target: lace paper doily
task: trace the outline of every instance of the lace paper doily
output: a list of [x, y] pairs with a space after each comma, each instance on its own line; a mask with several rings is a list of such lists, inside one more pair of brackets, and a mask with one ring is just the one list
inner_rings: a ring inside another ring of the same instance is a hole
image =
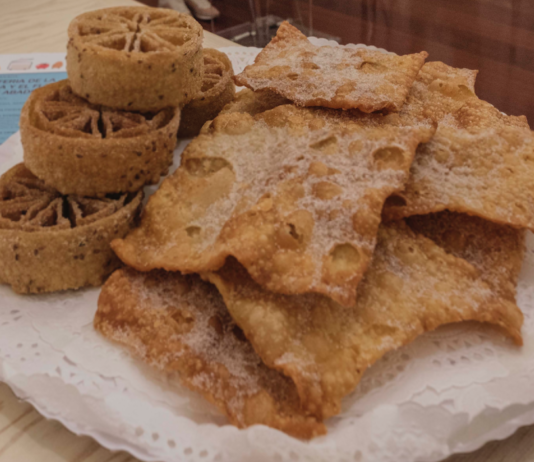
[[[517, 349], [495, 332], [475, 324], [452, 325], [423, 336], [412, 344], [388, 355], [369, 370], [355, 392], [345, 399], [342, 414], [328, 421], [328, 435], [306, 443], [261, 425], [241, 431], [228, 425], [223, 417], [200, 397], [182, 387], [175, 378], [164, 378], [134, 360], [120, 348], [106, 341], [92, 329], [99, 289], [35, 296], [17, 296], [6, 286], [0, 286], [0, 380], [7, 382], [18, 396], [31, 402], [44, 416], [58, 420], [75, 433], [89, 435], [108, 448], [125, 450], [146, 461], [316, 461], [429, 462], [441, 460], [453, 453], [474, 450], [489, 440], [505, 438], [522, 425], [534, 423], [534, 237], [529, 232], [527, 239], [528, 249], [518, 288], [518, 303], [525, 315], [524, 348]], [[20, 137], [16, 133], [0, 147], [0, 174], [23, 159]], [[259, 49], [231, 47], [223, 49], [230, 57], [237, 73], [254, 59]], [[175, 167], [179, 162], [179, 156], [187, 142], [181, 142], [175, 152]], [[313, 39], [321, 45], [324, 39]]]

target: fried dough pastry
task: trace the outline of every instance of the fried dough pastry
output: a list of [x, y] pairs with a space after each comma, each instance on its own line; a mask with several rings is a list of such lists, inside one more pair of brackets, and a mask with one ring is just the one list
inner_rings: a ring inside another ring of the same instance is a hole
[[261, 424], [276, 428], [296, 437], [309, 438], [327, 433], [324, 425], [316, 419], [303, 414], [294, 384], [280, 373], [266, 367], [230, 317], [220, 296], [212, 285], [202, 281], [197, 275], [186, 276], [162, 271], [139, 273], [131, 269], [123, 269], [114, 273], [104, 286], [99, 299], [94, 325], [104, 336], [125, 346], [140, 359], [166, 373], [178, 373], [184, 385], [201, 394], [223, 412], [233, 424], [241, 428]]
[[428, 54], [424, 52], [403, 56], [362, 48], [343, 46], [315, 46], [297, 29], [284, 21], [279, 28], [276, 36], [258, 55], [254, 64], [247, 66], [243, 72], [234, 78], [236, 83], [250, 88], [255, 91], [269, 89], [301, 106], [320, 106], [341, 109], [356, 108], [366, 113], [383, 110], [396, 112], [400, 110], [416, 77]]
[[137, 191], [146, 184], [157, 184], [161, 175], [166, 174], [173, 160], [173, 151], [176, 145], [176, 135], [180, 121], [180, 109], [169, 108], [153, 113], [124, 112], [93, 105], [73, 94], [69, 82], [64, 80], [34, 90], [22, 109], [20, 121], [21, 138], [24, 149], [24, 162], [33, 173], [47, 184], [63, 194], [75, 194], [87, 196], [103, 195], [108, 193], [131, 192]]
[[452, 212], [445, 211], [440, 213], [410, 217], [406, 220], [411, 229], [431, 239], [446, 251], [467, 261], [480, 271], [481, 277], [492, 289], [499, 296], [515, 303], [515, 297], [516, 287], [525, 252], [525, 231], [489, 222], [480, 218]]
[[247, 113], [253, 116], [279, 106], [292, 103], [289, 100], [269, 90], [255, 91], [245, 88], [237, 93], [234, 99], [230, 102], [222, 109], [221, 114], [232, 113]]
[[422, 236], [415, 235], [401, 222], [388, 226], [381, 226], [372, 263], [358, 289], [358, 298], [355, 306], [348, 309], [321, 295], [311, 294], [292, 296], [270, 293], [255, 283], [235, 260], [230, 260], [219, 272], [206, 275], [219, 289], [230, 313], [267, 366], [280, 370], [295, 382], [304, 408], [319, 418], [326, 418], [339, 412], [341, 399], [355, 388], [366, 369], [387, 353], [413, 341], [418, 336], [443, 324], [471, 320], [490, 323], [499, 327], [518, 344], [522, 344], [521, 327], [524, 316], [514, 303], [498, 297], [480, 277], [479, 271], [467, 262], [447, 253], [432, 241]]
[[204, 76], [201, 90], [194, 100], [182, 108], [182, 115], [178, 135], [180, 137], [193, 137], [199, 134], [201, 127], [208, 121], [214, 119], [229, 102], [233, 100], [235, 93], [235, 86], [232, 79], [233, 73], [233, 69], [232, 64], [226, 54], [214, 49], [204, 49]]
[[123, 237], [134, 225], [140, 209], [143, 193], [118, 195], [99, 199], [76, 196], [62, 196], [33, 175], [23, 164], [19, 164], [0, 177], [0, 282], [10, 284], [15, 292], [23, 294], [51, 292], [90, 286], [100, 286], [110, 273], [120, 266], [120, 262], [111, 249], [110, 243], [113, 239]]
[[534, 139], [526, 118], [504, 115], [490, 104], [477, 98], [474, 91], [476, 72], [465, 69], [456, 69], [439, 62], [431, 62], [424, 65], [400, 114], [403, 119], [417, 121], [430, 118], [439, 124], [433, 139], [419, 147], [411, 171], [410, 180], [402, 193], [394, 195], [387, 200], [383, 215], [386, 219], [395, 220], [405, 217], [449, 210], [478, 216], [488, 220], [521, 228], [531, 228], [534, 224], [534, 187], [529, 179], [534, 172]]
[[437, 123], [451, 125], [460, 128], [483, 128], [502, 125], [529, 128], [526, 116], [507, 116], [488, 103], [479, 99], [475, 94], [475, 82], [478, 71], [451, 67], [441, 62], [427, 62], [421, 69], [412, 87], [400, 114], [405, 121], [411, 120], [416, 123], [426, 119], [430, 119]]
[[451, 67], [441, 62], [426, 62], [421, 69], [409, 92], [408, 97], [401, 111], [402, 116], [412, 118], [415, 122], [426, 119], [430, 119], [436, 122], [442, 121], [444, 117], [457, 111], [468, 101], [477, 99], [474, 86], [478, 71]]
[[193, 140], [184, 152], [180, 168], [164, 182], [149, 202], [140, 227], [125, 239], [113, 242], [113, 248], [126, 264], [142, 271], [160, 268], [187, 273], [216, 270], [222, 266], [227, 256], [233, 255], [243, 264], [258, 283], [275, 292], [288, 293], [319, 292], [347, 306], [354, 304], [357, 284], [365, 271], [372, 255], [383, 202], [391, 192], [402, 188], [417, 145], [431, 136], [431, 132], [423, 128], [395, 126], [380, 122], [382, 116], [354, 118], [339, 111], [300, 108], [285, 105], [255, 116], [235, 113], [218, 116], [209, 126], [209, 132]]
[[118, 7], [91, 11], [78, 16], [69, 25], [66, 63], [69, 80], [75, 93], [95, 104], [131, 111], [156, 111], [168, 107], [182, 106], [192, 100], [201, 89], [203, 74], [202, 45], [203, 29], [191, 16], [168, 9], [161, 9], [145, 7]]
[[530, 129], [526, 116], [510, 116], [503, 113], [489, 103], [477, 98], [470, 98], [454, 113], [454, 117], [450, 117], [444, 124], [461, 129], [468, 129], [472, 131], [489, 128], [515, 127], [519, 128]]
[[389, 198], [384, 209], [384, 218], [395, 219], [413, 215], [420, 215], [447, 210], [474, 215], [497, 223], [534, 230], [534, 136], [530, 130], [515, 126], [499, 126], [471, 129], [464, 129], [441, 124], [432, 139], [419, 147], [412, 167], [410, 180], [403, 191]]

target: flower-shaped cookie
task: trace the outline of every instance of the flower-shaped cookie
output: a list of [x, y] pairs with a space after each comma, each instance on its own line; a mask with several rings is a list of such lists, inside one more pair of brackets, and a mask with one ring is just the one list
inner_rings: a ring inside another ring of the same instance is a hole
[[235, 86], [232, 80], [233, 72], [232, 64], [226, 54], [214, 49], [204, 49], [204, 76], [201, 91], [194, 100], [185, 106], [182, 110], [182, 118], [178, 134], [179, 137], [192, 137], [198, 134], [204, 123], [215, 118], [227, 103], [233, 100], [235, 93]]
[[0, 178], [0, 282], [10, 284], [16, 293], [39, 293], [101, 285], [108, 275], [121, 264], [110, 248], [110, 243], [113, 239], [125, 236], [133, 226], [141, 206], [143, 193], [112, 195], [100, 199], [72, 195], [63, 196], [33, 175], [23, 164], [18, 164]]
[[180, 109], [168, 108], [152, 113], [137, 113], [114, 110], [104, 106], [93, 105], [73, 93], [68, 81], [64, 80], [41, 87], [33, 92], [22, 110], [20, 124], [25, 164], [31, 172], [62, 194], [76, 194], [88, 196], [137, 191], [146, 184], [156, 184], [172, 163], [172, 153], [176, 144], [176, 135], [180, 121]]
[[168, 106], [175, 107], [183, 105], [195, 97], [202, 85], [202, 28], [192, 17], [172, 10], [143, 7], [116, 7], [89, 12], [76, 17], [71, 23], [68, 30], [69, 38], [67, 49], [67, 72], [74, 92], [93, 103], [126, 110], [154, 111]]

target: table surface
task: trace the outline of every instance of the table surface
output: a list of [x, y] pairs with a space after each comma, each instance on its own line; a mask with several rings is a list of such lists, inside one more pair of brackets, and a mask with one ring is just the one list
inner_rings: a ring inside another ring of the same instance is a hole
[[[0, 383], [0, 462], [133, 462], [138, 460], [125, 453], [114, 453], [102, 447], [89, 437], [76, 436], [59, 423], [47, 420], [37, 413], [30, 404], [21, 402], [15, 397], [9, 387]], [[82, 12], [105, 7], [137, 4], [130, 0], [0, 0], [0, 53], [60, 52], [65, 50], [67, 39], [67, 27], [70, 20]], [[498, 462], [502, 461], [527, 462], [534, 461], [534, 426], [522, 429], [505, 441], [490, 443], [474, 453], [450, 457], [446, 462]], [[205, 31], [205, 45], [209, 47], [231, 46], [236, 44]]]

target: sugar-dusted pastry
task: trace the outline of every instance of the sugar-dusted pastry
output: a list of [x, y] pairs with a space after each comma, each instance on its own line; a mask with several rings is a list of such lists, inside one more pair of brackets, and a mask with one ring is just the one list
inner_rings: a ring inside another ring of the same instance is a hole
[[438, 61], [424, 63], [416, 78], [401, 111], [402, 116], [409, 118], [415, 122], [427, 118], [436, 122], [440, 121], [449, 114], [453, 114], [464, 105], [466, 101], [477, 98], [475, 94], [475, 83], [478, 71], [460, 68], [455, 68]]
[[439, 213], [412, 216], [406, 219], [409, 226], [415, 231], [431, 239], [448, 252], [467, 261], [480, 271], [482, 279], [500, 296], [514, 302], [517, 284], [525, 253], [525, 230], [515, 229], [509, 226], [496, 224], [472, 215], [444, 211]]
[[123, 261], [141, 271], [159, 268], [184, 272], [214, 271], [221, 267], [227, 256], [233, 255], [247, 268], [254, 280], [273, 292], [293, 294], [316, 292], [324, 294], [349, 307], [355, 302], [357, 286], [371, 259], [384, 200], [394, 191], [402, 189], [418, 144], [429, 139], [432, 133], [427, 128], [395, 126], [384, 121], [385, 117], [364, 115], [359, 119], [341, 111], [305, 108], [285, 105], [252, 117], [248, 114], [236, 113], [220, 115], [210, 123], [206, 133], [193, 140], [184, 152], [180, 168], [164, 181], [147, 206], [141, 225], [124, 239], [113, 242], [114, 249]]
[[179, 273], [168, 273], [164, 271], [155, 271], [143, 273], [128, 268], [119, 270], [112, 275], [102, 289], [94, 322], [95, 328], [108, 338], [130, 349], [135, 356], [159, 370], [168, 373], [178, 373], [184, 385], [198, 392], [222, 411], [234, 425], [243, 428], [257, 424], [263, 424], [283, 431], [293, 436], [307, 439], [326, 433], [325, 425], [314, 417], [305, 415], [301, 408], [295, 385], [284, 375], [266, 367], [230, 316], [219, 293], [211, 284], [202, 281], [198, 275], [183, 276]]
[[419, 147], [412, 166], [410, 179], [403, 190], [389, 198], [384, 209], [384, 216], [390, 220], [415, 215], [420, 215], [447, 210], [474, 215], [496, 223], [534, 230], [534, 136], [524, 118], [503, 115], [491, 105], [475, 98], [464, 103], [461, 108], [439, 123], [437, 130], [431, 140]]
[[202, 86], [202, 27], [190, 16], [172, 10], [143, 7], [116, 7], [87, 12], [75, 18], [68, 28], [69, 41], [67, 47], [67, 73], [74, 92], [93, 103], [124, 110], [153, 111], [165, 108], [182, 106], [194, 98]]
[[235, 83], [249, 87], [254, 91], [271, 90], [301, 106], [320, 106], [341, 109], [357, 108], [364, 112], [371, 112], [383, 110], [396, 112], [400, 110], [416, 77], [428, 54], [424, 52], [402, 56], [370, 49], [345, 46], [315, 46], [296, 28], [284, 21], [279, 28], [276, 36], [258, 55], [254, 63], [246, 67], [243, 72], [235, 77]]
[[260, 113], [274, 108], [278, 106], [291, 103], [292, 102], [274, 92], [267, 90], [259, 91], [255, 92], [247, 88], [237, 92], [233, 100], [226, 105], [221, 112], [221, 114], [238, 112], [239, 113], [247, 113], [253, 116]]
[[495, 325], [518, 345], [522, 343], [521, 328], [524, 316], [514, 302], [503, 297], [484, 281], [480, 271], [466, 261], [449, 254], [428, 238], [414, 235], [403, 222], [380, 227], [373, 261], [359, 286], [356, 305], [348, 309], [323, 296], [310, 294], [292, 296], [270, 293], [254, 282], [243, 268], [234, 260], [229, 260], [220, 272], [208, 275], [209, 280], [217, 285], [229, 311], [266, 365], [282, 372], [295, 382], [302, 404], [306, 410], [319, 418], [326, 418], [340, 412], [341, 399], [355, 388], [367, 368], [387, 353], [411, 342], [420, 335], [444, 324], [471, 320]]
[[474, 88], [477, 71], [454, 68], [440, 62], [429, 62], [423, 66], [400, 113], [401, 118], [417, 123], [425, 119], [431, 119], [438, 124], [436, 132], [430, 141], [419, 147], [412, 166], [410, 178], [403, 191], [392, 196], [387, 200], [383, 214], [386, 219], [397, 219], [414, 215], [422, 215], [447, 210], [479, 216], [484, 219], [518, 228], [534, 228], [534, 188], [531, 179], [534, 174], [534, 138], [525, 116], [508, 116], [475, 95]]
[[91, 104], [74, 94], [67, 79], [34, 90], [23, 107], [20, 120], [21, 138], [24, 149], [24, 161], [28, 169], [47, 184], [63, 194], [76, 194], [86, 196], [103, 195], [108, 193], [135, 192], [147, 184], [156, 184], [172, 163], [177, 131], [180, 121], [180, 109], [168, 108], [150, 113], [125, 112]]
[[101, 285], [108, 275], [120, 266], [120, 262], [111, 249], [110, 244], [112, 240], [123, 236], [133, 227], [141, 206], [143, 192], [104, 197], [99, 199], [71, 195], [63, 196], [28, 171], [23, 164], [19, 164], [0, 177], [0, 282], [10, 284], [16, 293], [41, 293]]
[[218, 115], [222, 108], [234, 98], [235, 92], [235, 86], [232, 79], [233, 73], [233, 69], [232, 64], [226, 54], [214, 49], [204, 49], [204, 74], [201, 91], [194, 100], [187, 104], [182, 110], [181, 121], [178, 134], [179, 137], [192, 137], [197, 136], [205, 122], [213, 119]]

